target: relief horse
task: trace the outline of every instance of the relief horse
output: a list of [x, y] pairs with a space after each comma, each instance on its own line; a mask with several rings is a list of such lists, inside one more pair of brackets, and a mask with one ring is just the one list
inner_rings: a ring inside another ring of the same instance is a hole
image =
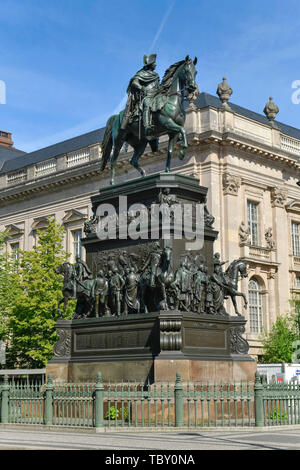
[[168, 289], [174, 281], [174, 273], [171, 266], [171, 261], [172, 249], [169, 247], [165, 247], [163, 251], [155, 278], [155, 287], [151, 286], [149, 272], [142, 273], [139, 283], [139, 295], [141, 306], [141, 310], [146, 312], [160, 310], [168, 310]]
[[[58, 309], [61, 318], [63, 317], [66, 311], [67, 306], [69, 299], [77, 299], [76, 309], [73, 318], [83, 318], [93, 315], [95, 301], [94, 298], [94, 289], [95, 281], [94, 279], [82, 280], [77, 280], [75, 273], [74, 267], [70, 262], [65, 262], [57, 268], [55, 272], [64, 276], [63, 287], [62, 289], [63, 297], [59, 302]], [[59, 307], [62, 302], [64, 303], [63, 312], [61, 312]]]
[[244, 301], [244, 308], [246, 309], [248, 304], [247, 299], [244, 293], [238, 291], [238, 286], [239, 274], [243, 278], [248, 277], [247, 269], [247, 265], [245, 261], [241, 259], [237, 259], [232, 262], [227, 269], [224, 274], [226, 280], [226, 284], [224, 287], [224, 293], [225, 297], [229, 296], [231, 298], [235, 311], [236, 315], [241, 316], [241, 314], [238, 309], [237, 304], [236, 297], [239, 296], [243, 297]]

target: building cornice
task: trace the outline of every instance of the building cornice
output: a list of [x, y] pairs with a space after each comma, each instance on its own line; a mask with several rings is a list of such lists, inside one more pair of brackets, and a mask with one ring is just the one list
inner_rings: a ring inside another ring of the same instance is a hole
[[[300, 159], [290, 155], [285, 151], [279, 148], [256, 142], [249, 138], [233, 132], [221, 132], [217, 130], [211, 130], [200, 133], [193, 132], [188, 134], [188, 142], [190, 150], [194, 149], [200, 146], [205, 150], [213, 145], [217, 148], [224, 147], [229, 147], [239, 151], [240, 154], [248, 158], [250, 153], [260, 159], [264, 159], [274, 162], [278, 165], [290, 168], [294, 170], [300, 170]], [[101, 175], [103, 179], [107, 178], [109, 171], [107, 167], [102, 173], [100, 169], [101, 159], [96, 159], [86, 163], [70, 168], [65, 168], [62, 170], [37, 178], [25, 181], [16, 185], [1, 189], [0, 194], [0, 201], [7, 201], [29, 196], [41, 191], [45, 191], [70, 183]], [[160, 143], [158, 152], [147, 151], [143, 158], [148, 162], [161, 159], [161, 156], [166, 154], [167, 140]], [[129, 151], [121, 154], [116, 167], [121, 168], [129, 165], [128, 161], [133, 152]], [[179, 143], [175, 149], [179, 149], [181, 144]]]
[[201, 133], [193, 133], [189, 140], [189, 145], [194, 146], [205, 144], [217, 144], [234, 148], [244, 152], [251, 153], [255, 155], [290, 167], [294, 169], [300, 169], [300, 159], [291, 155], [287, 152], [279, 148], [256, 142], [249, 138], [233, 132], [228, 132], [222, 133], [216, 130], [212, 130]]

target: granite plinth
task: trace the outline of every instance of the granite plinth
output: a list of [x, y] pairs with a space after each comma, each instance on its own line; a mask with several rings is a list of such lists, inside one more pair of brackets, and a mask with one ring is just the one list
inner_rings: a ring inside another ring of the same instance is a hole
[[116, 317], [107, 317], [76, 320], [61, 320], [56, 323], [59, 340], [54, 347], [54, 356], [47, 366], [47, 373], [51, 372], [56, 379], [66, 381], [94, 380], [98, 371], [102, 372], [103, 380], [119, 382], [124, 381], [162, 382], [168, 380], [175, 380], [176, 372], [182, 372], [182, 380], [226, 380], [252, 380], [256, 367], [254, 360], [248, 354], [248, 345], [242, 336], [246, 320], [242, 317], [202, 315], [189, 312], [173, 311], [162, 311], [153, 313]]

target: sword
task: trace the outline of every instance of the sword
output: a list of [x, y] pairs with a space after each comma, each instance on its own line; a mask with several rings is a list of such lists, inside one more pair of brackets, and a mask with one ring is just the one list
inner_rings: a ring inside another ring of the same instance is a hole
[[141, 129], [142, 113], [141, 107], [142, 97], [142, 92], [140, 92], [139, 95], [139, 140], [141, 140]]

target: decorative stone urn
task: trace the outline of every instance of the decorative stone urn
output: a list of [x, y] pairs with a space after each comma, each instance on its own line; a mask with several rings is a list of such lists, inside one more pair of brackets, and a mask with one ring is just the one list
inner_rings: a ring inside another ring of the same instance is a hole
[[267, 102], [263, 111], [270, 122], [270, 123], [272, 127], [277, 127], [274, 121], [276, 117], [279, 112], [279, 108], [278, 107], [274, 102], [272, 97], [270, 97], [268, 102]]
[[223, 77], [223, 80], [218, 86], [217, 92], [216, 92], [220, 99], [222, 103], [222, 108], [226, 110], [231, 110], [230, 105], [229, 107], [228, 102], [233, 92], [232, 88], [228, 85], [226, 77]]

